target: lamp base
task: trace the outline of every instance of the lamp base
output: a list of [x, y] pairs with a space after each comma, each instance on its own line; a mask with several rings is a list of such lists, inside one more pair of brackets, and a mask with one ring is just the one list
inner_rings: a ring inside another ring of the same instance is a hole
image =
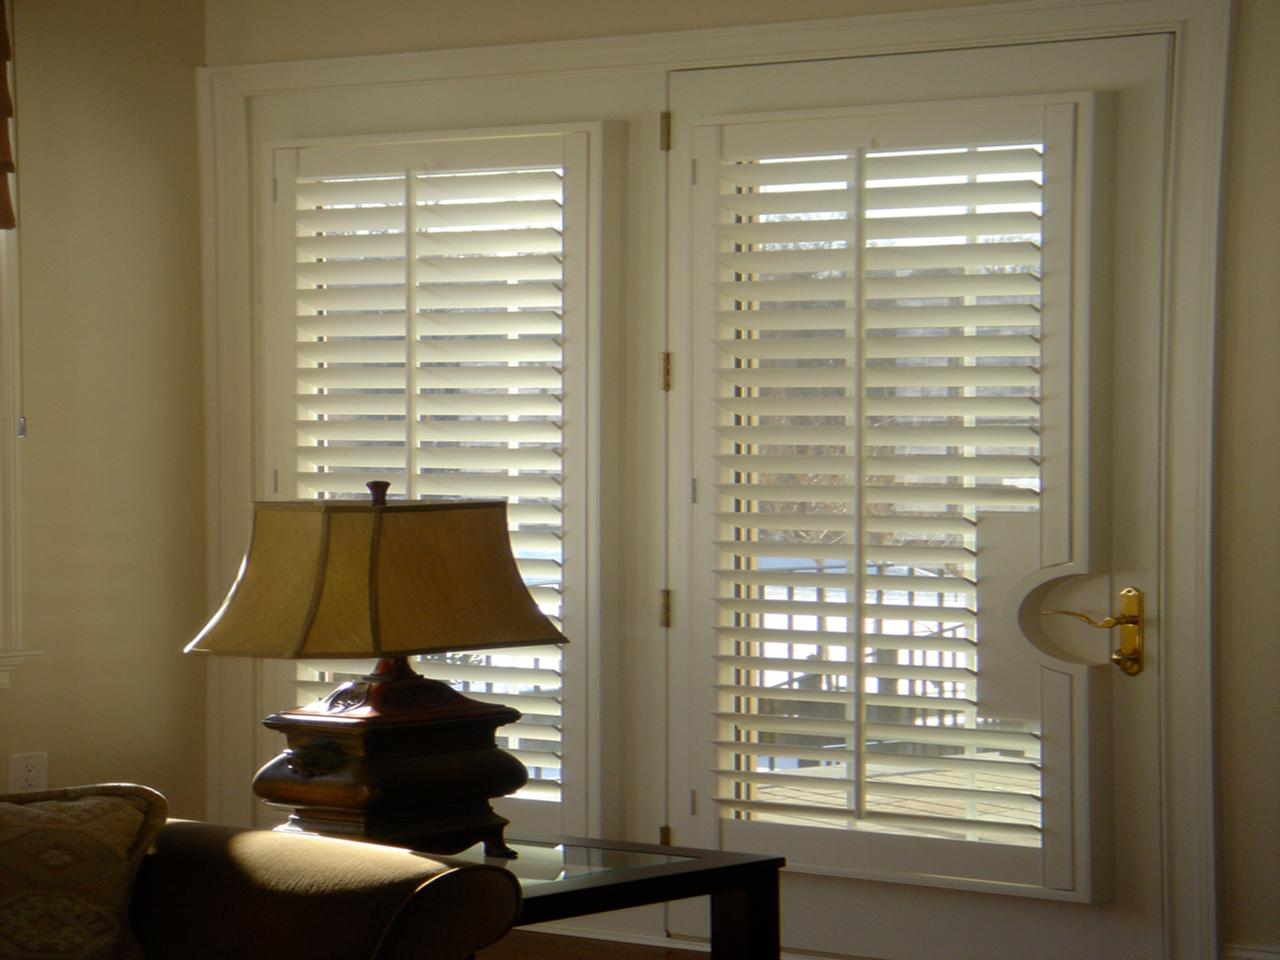
[[268, 803], [294, 808], [285, 829], [406, 846], [425, 852], [451, 854], [483, 842], [486, 856], [515, 857], [502, 836], [508, 821], [493, 810], [489, 800], [516, 792], [527, 780], [527, 772], [519, 760], [495, 745], [495, 729], [521, 717], [513, 708], [474, 701], [441, 682], [414, 674], [405, 657], [382, 659], [373, 674], [339, 688], [324, 701], [269, 716], [263, 724], [286, 735], [287, 749], [257, 772], [253, 791]]

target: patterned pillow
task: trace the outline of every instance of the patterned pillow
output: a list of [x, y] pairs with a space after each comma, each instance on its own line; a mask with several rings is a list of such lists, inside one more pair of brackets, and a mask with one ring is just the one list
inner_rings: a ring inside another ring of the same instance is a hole
[[106, 784], [0, 796], [0, 960], [110, 960], [132, 954], [135, 949], [127, 918], [129, 896], [136, 869], [165, 820], [168, 806], [163, 796], [150, 788], [128, 784]]

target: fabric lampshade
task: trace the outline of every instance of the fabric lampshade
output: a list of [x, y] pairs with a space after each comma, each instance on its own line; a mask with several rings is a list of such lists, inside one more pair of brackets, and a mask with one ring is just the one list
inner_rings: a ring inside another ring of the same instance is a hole
[[256, 502], [251, 542], [237, 579], [222, 606], [185, 650], [263, 658], [391, 657], [437, 652], [566, 642], [566, 638], [538, 608], [521, 578], [510, 548], [504, 501], [375, 504], [353, 501]]

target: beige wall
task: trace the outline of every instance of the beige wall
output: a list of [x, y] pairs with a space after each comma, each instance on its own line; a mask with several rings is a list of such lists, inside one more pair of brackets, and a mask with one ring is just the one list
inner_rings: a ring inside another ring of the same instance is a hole
[[179, 653], [204, 612], [202, 400], [196, 130], [194, 70], [203, 57], [203, 12], [200, 0], [134, 0], [104, 4], [95, 0], [18, 0], [13, 4], [19, 108], [20, 228], [27, 438], [20, 443], [22, 497], [19, 523], [25, 552], [20, 571], [26, 646], [43, 652], [17, 669], [11, 690], [0, 691], [0, 755], [46, 749], [53, 786], [116, 779], [150, 783], [165, 792], [177, 813], [196, 817], [204, 812], [204, 667]]

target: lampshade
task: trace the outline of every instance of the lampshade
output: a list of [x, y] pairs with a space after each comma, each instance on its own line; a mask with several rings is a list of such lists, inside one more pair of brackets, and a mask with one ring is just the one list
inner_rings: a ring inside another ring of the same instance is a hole
[[566, 642], [566, 638], [538, 608], [523, 582], [511, 552], [504, 501], [417, 502], [384, 504], [350, 501], [255, 502], [250, 545], [239, 574], [223, 605], [185, 650], [228, 655], [269, 658], [391, 657], [436, 652]]

